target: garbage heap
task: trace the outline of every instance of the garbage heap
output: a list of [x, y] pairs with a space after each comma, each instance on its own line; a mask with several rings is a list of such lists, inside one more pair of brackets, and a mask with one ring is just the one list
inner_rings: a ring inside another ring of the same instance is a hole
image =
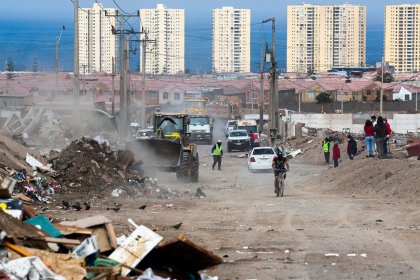
[[106, 216], [95, 216], [73, 221], [59, 222], [53, 217], [48, 217], [40, 214], [28, 204], [22, 208], [23, 215], [18, 218], [12, 216], [11, 210], [0, 210], [0, 279], [20, 280], [25, 279], [47, 279], [56, 280], [73, 279], [77, 280], [88, 279], [111, 279], [115, 280], [142, 279], [203, 279], [199, 271], [219, 264], [223, 261], [214, 254], [189, 240], [182, 234], [177, 238], [164, 238], [156, 232], [143, 225], [138, 225], [130, 220], [133, 230], [129, 236], [124, 235], [117, 237], [111, 221]]
[[113, 151], [105, 141], [101, 143], [91, 138], [85, 137], [74, 141], [61, 152], [51, 151], [48, 157], [48, 162], [50, 162], [55, 173], [54, 178], [61, 184], [64, 189], [77, 189], [78, 192], [83, 193], [97, 192], [109, 188], [114, 188], [114, 193], [118, 193], [125, 192], [129, 195], [149, 195], [159, 198], [163, 198], [171, 194], [170, 190], [158, 184], [156, 180], [146, 177], [143, 170], [141, 161], [136, 161], [133, 152], [126, 150]]

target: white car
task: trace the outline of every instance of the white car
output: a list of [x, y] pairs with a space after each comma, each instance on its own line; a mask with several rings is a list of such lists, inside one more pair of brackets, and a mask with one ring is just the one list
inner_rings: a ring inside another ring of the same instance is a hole
[[276, 154], [273, 148], [269, 147], [255, 147], [248, 156], [248, 168], [250, 171], [259, 170], [272, 170], [272, 161]]
[[154, 133], [153, 129], [139, 129], [136, 134], [136, 139], [143, 139], [141, 140], [149, 139], [153, 137]]
[[225, 128], [225, 133], [226, 137], [228, 137], [230, 132], [231, 131], [235, 129], [237, 124], [237, 121], [235, 120], [228, 120], [226, 125]]
[[243, 151], [248, 151], [250, 147], [250, 144], [248, 135], [246, 130], [231, 130], [228, 137], [227, 146], [228, 152], [230, 152], [234, 150]]

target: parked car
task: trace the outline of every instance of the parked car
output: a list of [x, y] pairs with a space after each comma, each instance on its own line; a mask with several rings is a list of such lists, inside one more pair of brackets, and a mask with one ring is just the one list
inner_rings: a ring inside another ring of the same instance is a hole
[[227, 138], [229, 136], [229, 132], [235, 129], [237, 124], [237, 121], [235, 120], [228, 120], [225, 127], [225, 134]]
[[250, 144], [248, 134], [246, 130], [231, 130], [229, 133], [228, 140], [227, 144], [228, 152], [230, 152], [234, 150], [244, 151], [248, 151], [249, 149]]
[[257, 147], [252, 150], [248, 156], [248, 168], [250, 171], [259, 170], [271, 170], [272, 168], [272, 161], [276, 154], [273, 148], [269, 147]]
[[136, 134], [136, 139], [148, 139], [152, 138], [154, 134], [153, 129], [139, 129]]

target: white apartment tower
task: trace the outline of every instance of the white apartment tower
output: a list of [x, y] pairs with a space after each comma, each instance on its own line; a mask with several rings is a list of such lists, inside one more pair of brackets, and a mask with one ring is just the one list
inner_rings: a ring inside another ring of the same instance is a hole
[[390, 5], [385, 7], [385, 42], [384, 44], [385, 60], [395, 67], [396, 72], [409, 72], [420, 71], [420, 4], [415, 4], [411, 5], [405, 4], [403, 5]]
[[[184, 57], [185, 47], [184, 42], [185, 26], [184, 9], [170, 9], [161, 4], [157, 4], [156, 9], [140, 9], [140, 29], [145, 31], [149, 40], [155, 40], [155, 42], [149, 42], [146, 46], [146, 73], [151, 74], [177, 74], [184, 71], [185, 63]], [[142, 33], [141, 38], [144, 39], [146, 35]], [[140, 66], [141, 64], [142, 59], [140, 59]]]
[[225, 7], [213, 10], [213, 31], [212, 56], [213, 72], [236, 72], [241, 73], [250, 72], [250, 32], [251, 11], [248, 9], [236, 9], [232, 7]]
[[102, 4], [94, 3], [93, 8], [79, 8], [78, 12], [79, 14], [79, 72], [82, 74], [90, 74], [96, 72], [101, 72], [112, 73], [112, 63], [113, 57], [117, 62], [117, 40], [116, 36], [112, 34], [111, 25], [116, 26], [116, 18], [104, 15], [106, 10], [108, 15], [115, 15], [118, 11], [114, 9], [103, 8]]
[[327, 6], [305, 4], [297, 6], [288, 6], [287, 31], [287, 72], [322, 72], [330, 70], [334, 66], [364, 66], [366, 62], [366, 6], [350, 5], [350, 4]]

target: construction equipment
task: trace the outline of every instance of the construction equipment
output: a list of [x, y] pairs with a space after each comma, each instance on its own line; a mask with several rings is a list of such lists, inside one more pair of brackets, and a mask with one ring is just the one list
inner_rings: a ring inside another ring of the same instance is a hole
[[189, 133], [187, 133], [190, 120], [188, 114], [180, 113], [163, 113], [159, 112], [154, 114], [153, 126], [154, 136], [149, 139], [138, 139], [135, 141], [127, 144], [127, 148], [135, 153], [136, 159], [141, 160], [146, 171], [151, 170], [157, 170], [167, 172], [176, 172], [178, 180], [197, 182], [199, 178], [199, 158], [196, 145], [189, 143]]
[[203, 114], [190, 114], [189, 117], [188, 133], [190, 134], [190, 142], [199, 144], [200, 143], [209, 144], [209, 145], [213, 143], [213, 137], [212, 139], [213, 129], [213, 120], [210, 116]]
[[191, 98], [185, 100], [186, 107], [185, 112], [188, 114], [205, 114], [206, 112], [206, 108], [208, 101], [208, 99], [206, 98]]

